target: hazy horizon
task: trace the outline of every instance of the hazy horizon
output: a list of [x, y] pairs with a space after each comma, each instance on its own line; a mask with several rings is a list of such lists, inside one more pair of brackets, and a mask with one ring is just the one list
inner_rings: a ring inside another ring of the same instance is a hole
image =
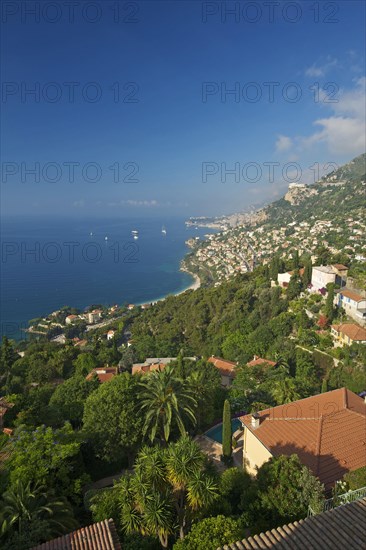
[[114, 217], [215, 216], [236, 212], [281, 198], [291, 180], [312, 183], [320, 176], [365, 151], [365, 36], [364, 29], [365, 3], [351, 1], [322, 4], [303, 1], [274, 3], [270, 9], [267, 2], [157, 2], [82, 2], [71, 10], [59, 1], [33, 15], [20, 3], [18, 12], [4, 5], [2, 29], [2, 212], [8, 217], [63, 218]]

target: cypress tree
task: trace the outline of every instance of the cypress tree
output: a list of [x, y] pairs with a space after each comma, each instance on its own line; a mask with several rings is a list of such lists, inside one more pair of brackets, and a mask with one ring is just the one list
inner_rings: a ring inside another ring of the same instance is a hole
[[328, 291], [326, 300], [325, 309], [324, 313], [327, 318], [329, 322], [332, 322], [334, 315], [334, 307], [333, 303], [334, 299], [334, 285], [335, 284], [331, 283], [327, 285], [327, 291]]
[[231, 410], [229, 400], [226, 399], [224, 403], [223, 414], [223, 419], [222, 440], [223, 456], [224, 460], [230, 460], [232, 453], [232, 438], [231, 415]]
[[321, 393], [326, 393], [328, 391], [328, 387], [327, 380], [326, 378], [323, 378], [321, 389]]
[[307, 261], [306, 262], [304, 266], [303, 283], [306, 289], [311, 282], [312, 272], [312, 266], [311, 259]]

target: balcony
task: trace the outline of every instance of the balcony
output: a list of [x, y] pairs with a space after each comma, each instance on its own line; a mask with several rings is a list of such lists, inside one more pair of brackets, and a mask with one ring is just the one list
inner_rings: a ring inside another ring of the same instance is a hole
[[319, 511], [314, 511], [309, 505], [308, 512], [308, 517], [316, 515], [323, 512], [331, 510], [338, 507], [361, 499], [366, 497], [366, 487], [363, 487], [356, 490], [341, 494], [331, 498], [324, 501], [323, 505], [323, 509]]

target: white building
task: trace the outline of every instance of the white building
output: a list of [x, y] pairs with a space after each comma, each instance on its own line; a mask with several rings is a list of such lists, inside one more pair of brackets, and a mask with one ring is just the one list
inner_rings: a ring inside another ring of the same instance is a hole
[[341, 307], [345, 310], [346, 314], [358, 322], [360, 325], [365, 326], [366, 324], [366, 297], [354, 291], [346, 289], [342, 289], [336, 294], [334, 302], [338, 307]]

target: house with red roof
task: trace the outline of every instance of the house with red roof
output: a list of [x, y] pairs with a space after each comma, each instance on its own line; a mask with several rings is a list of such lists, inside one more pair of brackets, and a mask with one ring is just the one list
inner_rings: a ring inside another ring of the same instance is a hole
[[91, 380], [95, 374], [97, 376], [100, 383], [102, 383], [107, 382], [113, 378], [118, 375], [118, 368], [116, 367], [103, 367], [99, 368], [95, 368], [86, 376], [86, 380]]
[[345, 323], [338, 325], [331, 325], [331, 333], [337, 343], [342, 346], [345, 345], [352, 345], [353, 343], [362, 344], [366, 344], [366, 329], [357, 325], [353, 323]]
[[260, 365], [275, 366], [277, 365], [277, 363], [273, 361], [259, 357], [255, 355], [251, 361], [247, 363], [247, 367], [248, 366], [252, 367]]
[[221, 375], [221, 380], [222, 386], [227, 387], [231, 386], [236, 374], [236, 369], [237, 363], [230, 361], [225, 360], [219, 357], [212, 356], [208, 358], [208, 362], [213, 364], [219, 371]]
[[364, 291], [356, 291], [345, 288], [339, 290], [335, 297], [334, 302], [337, 307], [341, 307], [345, 310], [346, 314], [355, 320], [364, 327], [366, 324], [366, 296]]
[[255, 475], [258, 468], [272, 457], [283, 455], [297, 454], [302, 463], [310, 468], [328, 490], [348, 472], [366, 466], [366, 401], [346, 388], [342, 388], [293, 402], [240, 417], [244, 430], [243, 439], [243, 465], [248, 472]]

